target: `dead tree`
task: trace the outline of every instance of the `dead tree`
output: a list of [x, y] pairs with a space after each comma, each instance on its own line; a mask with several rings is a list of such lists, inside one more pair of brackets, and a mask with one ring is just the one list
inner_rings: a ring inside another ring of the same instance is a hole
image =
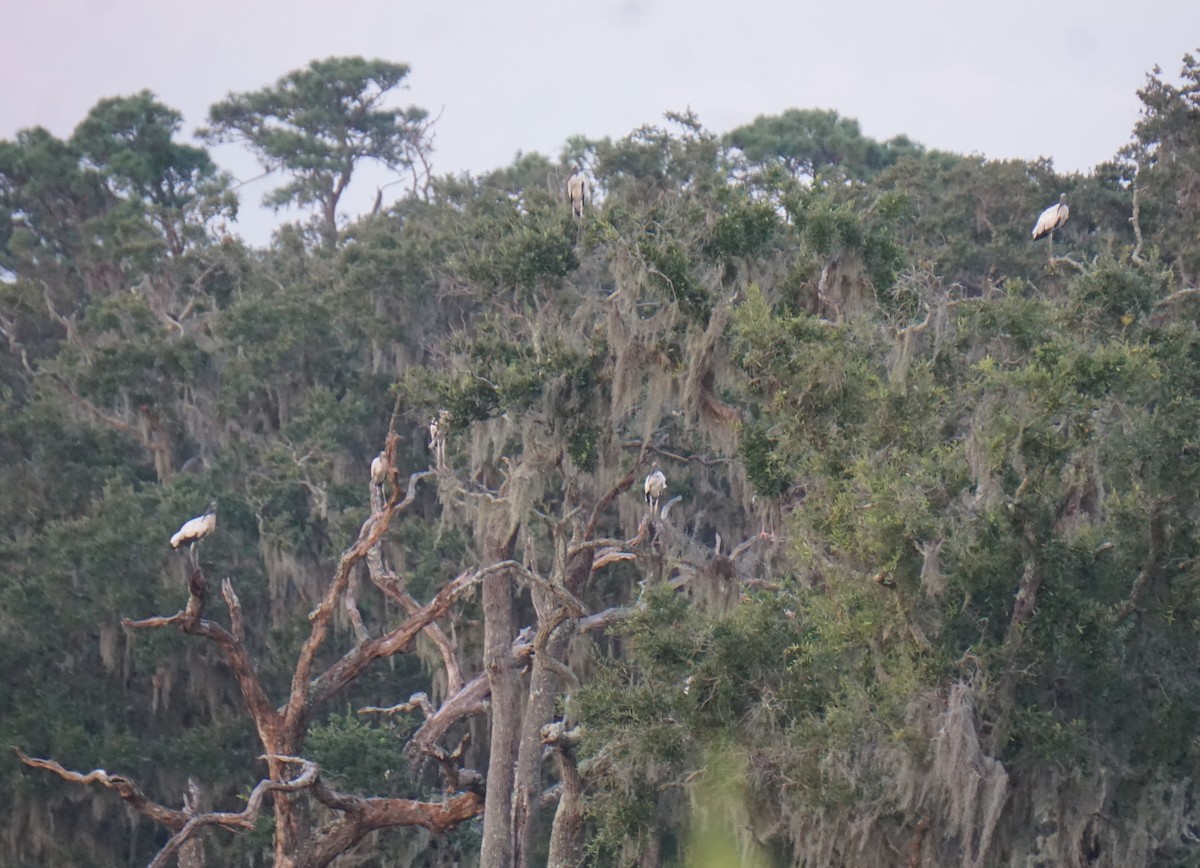
[[528, 866], [542, 788], [543, 727], [551, 721], [558, 697], [571, 688], [578, 686], [578, 679], [564, 661], [568, 645], [577, 628], [578, 620], [590, 614], [579, 601], [588, 580], [595, 571], [608, 564], [634, 556], [623, 551], [638, 545], [645, 539], [642, 533], [628, 541], [595, 538], [596, 526], [602, 514], [620, 494], [632, 486], [639, 473], [641, 460], [597, 502], [585, 524], [581, 519], [581, 510], [566, 503], [563, 516], [551, 527], [551, 538], [554, 543], [554, 558], [549, 579], [529, 575], [530, 591], [537, 619], [533, 658], [528, 691], [522, 716], [513, 790], [511, 834], [515, 846], [513, 865]]
[[27, 766], [48, 770], [69, 781], [82, 784], [99, 783], [115, 792], [139, 813], [172, 830], [174, 834], [149, 864], [149, 868], [164, 868], [190, 844], [195, 843], [194, 834], [206, 826], [217, 826], [230, 830], [249, 830], [256, 826], [266, 794], [292, 794], [308, 790], [318, 802], [342, 815], [315, 832], [310, 845], [290, 863], [302, 868], [319, 868], [327, 865], [372, 831], [388, 827], [417, 825], [436, 832], [447, 831], [459, 823], [477, 815], [482, 810], [482, 797], [477, 791], [462, 792], [442, 802], [429, 803], [397, 798], [365, 798], [341, 793], [324, 784], [315, 763], [298, 757], [270, 756], [263, 758], [287, 766], [298, 766], [295, 776], [279, 781], [262, 778], [253, 789], [242, 811], [197, 813], [189, 809], [186, 798], [183, 810], [169, 808], [147, 798], [130, 778], [97, 769], [85, 774], [69, 770], [52, 760], [31, 758], [14, 748], [16, 754]]
[[[553, 864], [566, 865], [583, 847], [581, 791], [583, 779], [576, 767], [573, 750], [578, 734], [562, 735], [551, 726], [559, 698], [579, 686], [579, 679], [564, 660], [573, 635], [587, 629], [601, 629], [626, 617], [637, 608], [620, 607], [591, 614], [580, 601], [590, 577], [610, 564], [635, 559], [653, 561], [656, 555], [650, 543], [661, 532], [673, 539], [679, 532], [669, 527], [669, 510], [663, 510], [661, 529], [654, 524], [659, 517], [644, 516], [634, 537], [626, 540], [598, 537], [598, 522], [619, 495], [629, 490], [640, 478], [646, 456], [644, 449], [629, 472], [598, 500], [588, 515], [576, 503], [568, 483], [559, 518], [542, 517], [548, 524], [554, 553], [548, 574], [544, 576], [528, 565], [513, 564], [510, 574], [528, 585], [536, 620], [527, 630], [532, 636], [528, 688], [516, 708], [492, 706], [492, 745], [510, 749], [513, 730], [518, 736], [515, 765], [506, 759], [502, 764], [506, 773], [511, 768], [511, 814], [504, 815], [489, 777], [482, 866], [529, 866], [541, 808], [546, 802], [542, 770], [548, 744], [558, 750], [560, 783], [557, 788], [559, 805], [551, 832]], [[728, 557], [714, 551], [708, 560], [727, 568], [722, 576], [735, 590], [741, 584], [734, 565], [751, 547], [772, 540], [765, 532], [741, 545]], [[489, 850], [488, 819], [497, 830], [504, 836]], [[683, 540], [674, 540], [672, 550], [681, 547]], [[490, 769], [500, 764], [493, 753]], [[509, 597], [504, 611], [512, 611]], [[740, 595], [734, 590], [734, 605]]]
[[[210, 585], [199, 567], [194, 565], [188, 578], [189, 596], [185, 607], [174, 615], [123, 621], [128, 629], [153, 629], [174, 625], [185, 634], [212, 641], [232, 671], [262, 747], [267, 772], [242, 812], [234, 813], [170, 809], [149, 799], [127, 777], [97, 770], [86, 775], [68, 771], [54, 761], [18, 755], [28, 766], [52, 771], [67, 780], [83, 784], [97, 782], [113, 790], [139, 812], [173, 831], [173, 836], [151, 865], [163, 865], [200, 830], [213, 826], [236, 830], [254, 827], [263, 798], [270, 794], [274, 817], [274, 865], [278, 868], [315, 868], [326, 865], [375, 829], [412, 824], [441, 832], [482, 812], [483, 798], [478, 786], [448, 795], [442, 802], [430, 803], [401, 799], [368, 798], [336, 792], [324, 784], [315, 765], [297, 756], [306, 735], [314, 709], [349, 686], [375, 661], [408, 650], [421, 631], [434, 631], [436, 619], [446, 614], [464, 592], [493, 576], [506, 574], [507, 563], [465, 571], [447, 584], [424, 606], [409, 597], [404, 600], [405, 620], [374, 638], [369, 636], [358, 617], [355, 631], [359, 641], [322, 672], [316, 671], [318, 653], [329, 636], [332, 618], [340, 600], [356, 615], [353, 596], [347, 594], [353, 569], [373, 551], [395, 517], [413, 504], [419, 482], [433, 472], [412, 473], [405, 488], [398, 485], [393, 468], [393, 493], [385, 503], [379, 495], [355, 542], [342, 554], [321, 603], [308, 615], [312, 626], [296, 662], [288, 695], [281, 705], [273, 705], [246, 645], [242, 609], [230, 579], [222, 581], [221, 591], [231, 619], [229, 629], [204, 617]], [[307, 820], [308, 797], [327, 808], [336, 818], [313, 830]], [[455, 784], [473, 784], [476, 773], [457, 768], [451, 776]], [[458, 710], [473, 707], [451, 694], [444, 705]], [[388, 458], [394, 460], [395, 434], [389, 435]]]
[[[455, 755], [462, 756], [463, 743], [452, 752], [441, 742], [457, 723], [472, 716], [490, 712], [488, 770], [480, 864], [486, 866], [527, 865], [542, 794], [543, 726], [552, 720], [557, 699], [579, 681], [562, 659], [581, 618], [595, 629], [611, 624], [632, 609], [590, 615], [578, 599], [589, 577], [602, 567], [636, 557], [626, 549], [647, 539], [647, 522], [632, 541], [597, 538], [595, 530], [601, 516], [638, 477], [641, 461], [595, 505], [585, 523], [582, 510], [568, 502], [560, 519], [550, 519], [554, 551], [553, 564], [547, 575], [513, 557], [521, 530], [536, 509], [534, 487], [557, 462], [550, 458], [503, 462], [505, 481], [496, 491], [441, 473], [439, 489], [443, 497], [473, 503], [475, 528], [486, 568], [477, 572], [482, 588], [484, 645], [481, 673], [465, 681], [455, 645], [435, 623], [423, 628], [443, 658], [449, 682], [448, 698], [436, 710], [423, 693], [388, 708], [363, 708], [360, 713], [420, 713], [425, 719], [404, 750], [408, 758], [431, 757], [452, 779]], [[378, 551], [367, 558], [372, 580], [408, 613], [417, 605], [407, 593], [402, 577], [389, 570]], [[536, 616], [535, 623], [518, 630], [515, 604], [520, 586], [528, 587]], [[565, 850], [583, 847], [581, 823], [558, 834]], [[522, 684], [521, 671], [528, 671], [528, 690]]]
[[[649, 516], [644, 516], [634, 539], [609, 539], [596, 535], [601, 516], [643, 473], [644, 450], [632, 468], [586, 514], [569, 482], [557, 518], [542, 513], [532, 504], [543, 461], [508, 462], [505, 483], [495, 492], [462, 486], [445, 473], [439, 476], [443, 493], [468, 495], [481, 503], [475, 517], [483, 564], [463, 571], [423, 605], [408, 592], [402, 576], [386, 566], [379, 544], [392, 519], [413, 503], [419, 482], [435, 471], [414, 472], [403, 487], [394, 467], [395, 438], [389, 438], [387, 461], [391, 497], [384, 500], [385, 485], [369, 484], [372, 509], [355, 542], [343, 554], [321, 602], [309, 615], [311, 627], [296, 664], [286, 701], [273, 706], [247, 649], [240, 603], [228, 578], [220, 588], [231, 619], [229, 629], [203, 617], [210, 587], [198, 566], [189, 573], [187, 605], [175, 615], [125, 621], [130, 630], [175, 626], [182, 632], [214, 643], [233, 673], [259, 738], [266, 767], [254, 802], [238, 813], [166, 808], [145, 798], [126, 778], [97, 771], [85, 776], [64, 770], [51, 760], [22, 759], [78, 783], [101, 782], [173, 832], [171, 840], [154, 862], [160, 866], [197, 842], [196, 833], [213, 825], [232, 830], [252, 827], [263, 799], [269, 795], [274, 815], [274, 865], [292, 868], [326, 865], [376, 828], [409, 824], [440, 831], [483, 812], [482, 866], [527, 866], [544, 796], [543, 771], [548, 745], [558, 752], [560, 785], [552, 838], [561, 865], [582, 849], [581, 776], [574, 762], [574, 732], [546, 741], [559, 699], [580, 683], [564, 659], [573, 634], [608, 626], [634, 610], [626, 607], [591, 614], [580, 601], [590, 577], [607, 565], [633, 559], [657, 533]], [[441, 803], [365, 798], [332, 791], [322, 782], [316, 765], [298, 756], [315, 707], [342, 691], [376, 660], [407, 651], [422, 632], [437, 647], [446, 671], [448, 693], [438, 708], [422, 693], [389, 708], [367, 707], [361, 713], [421, 713], [425, 719], [403, 751], [410, 760], [432, 759], [441, 770], [447, 795]], [[484, 633], [482, 672], [465, 679], [455, 643], [436, 622], [474, 585], [482, 586]], [[373, 637], [358, 610], [353, 576], [359, 561], [366, 563], [373, 584], [400, 606], [402, 623]], [[463, 766], [469, 740], [462, 736], [455, 747], [442, 743], [458, 723], [489, 710], [491, 715], [486, 812], [481, 775]], [[553, 554], [545, 575], [532, 562], [513, 559], [520, 530], [535, 514], [548, 523]], [[322, 672], [316, 672], [317, 654], [327, 640], [337, 606], [344, 607], [354, 628], [355, 644]], [[528, 587], [536, 622], [518, 631], [515, 602], [519, 586]], [[308, 814], [315, 804], [335, 818], [316, 829]], [[521, 670], [528, 670], [528, 690], [522, 685]]]

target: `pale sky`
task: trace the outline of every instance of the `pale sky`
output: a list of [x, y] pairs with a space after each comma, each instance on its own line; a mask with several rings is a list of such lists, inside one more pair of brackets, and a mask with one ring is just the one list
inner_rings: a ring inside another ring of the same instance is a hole
[[[659, 123], [665, 110], [692, 110], [716, 133], [789, 108], [830, 108], [859, 121], [865, 134], [881, 140], [903, 133], [931, 148], [1003, 158], [1052, 157], [1058, 171], [1086, 171], [1127, 143], [1140, 107], [1135, 93], [1156, 63], [1174, 80], [1184, 54], [1200, 50], [1200, 0], [1148, 0], [1136, 6], [1114, 0], [1064, 0], [1038, 3], [959, 0], [743, 0], [739, 3], [704, 0], [369, 0], [213, 0], [186, 4], [164, 0], [13, 0], [4, 11], [3, 79], [0, 83], [0, 139], [11, 139], [19, 129], [40, 125], [65, 138], [99, 99], [151, 89], [161, 102], [183, 112], [185, 138], [205, 122], [208, 107], [231, 92], [257, 90], [320, 57], [355, 55], [406, 63], [413, 69], [398, 102], [439, 113], [433, 159], [435, 173], [483, 172], [510, 164], [517, 153], [536, 151], [554, 159], [570, 135], [619, 138], [644, 123]], [[238, 232], [251, 243], [263, 243], [283, 218], [257, 208], [268, 181], [244, 185]], [[256, 165], [238, 147], [216, 149], [217, 160], [241, 180], [257, 175]], [[378, 179], [360, 184], [345, 210], [369, 208]]]

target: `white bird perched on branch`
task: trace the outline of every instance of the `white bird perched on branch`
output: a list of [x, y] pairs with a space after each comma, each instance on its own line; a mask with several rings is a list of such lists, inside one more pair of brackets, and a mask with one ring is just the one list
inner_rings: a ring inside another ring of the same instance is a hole
[[573, 170], [567, 180], [567, 193], [568, 199], [571, 204], [573, 216], [577, 218], [582, 218], [585, 205], [589, 197], [589, 187], [586, 177], [577, 170]]
[[181, 546], [187, 545], [190, 552], [194, 553], [194, 546], [215, 530], [217, 521], [217, 501], [213, 500], [203, 515], [187, 520], [170, 539], [170, 546], [177, 551]]
[[385, 451], [381, 451], [372, 461], [370, 467], [370, 475], [371, 483], [380, 488], [386, 480], [387, 476], [387, 460]]
[[451, 415], [448, 410], [443, 409], [429, 422], [430, 448], [434, 456], [436, 469], [440, 470], [444, 467], [445, 459], [445, 448]]
[[1031, 237], [1035, 241], [1053, 232], [1067, 222], [1069, 214], [1069, 208], [1066, 201], [1066, 194], [1062, 193], [1057, 203], [1044, 210], [1039, 217], [1031, 233]]
[[667, 481], [665, 476], [661, 470], [656, 468], [645, 478], [644, 491], [646, 502], [656, 514], [658, 511], [660, 498], [667, 485]]

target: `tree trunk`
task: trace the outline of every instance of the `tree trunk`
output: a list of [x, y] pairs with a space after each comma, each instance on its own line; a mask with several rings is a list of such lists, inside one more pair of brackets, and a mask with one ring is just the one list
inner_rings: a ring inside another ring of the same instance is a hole
[[[529, 692], [524, 713], [514, 777], [512, 815], [512, 832], [515, 847], [513, 865], [522, 868], [529, 865], [529, 855], [537, 824], [538, 801], [542, 787], [541, 765], [542, 761], [541, 727], [552, 718], [555, 701], [560, 691], [560, 676], [544, 663], [547, 657], [561, 660], [573, 631], [565, 621], [548, 640], [543, 648], [536, 651], [533, 658]], [[545, 595], [545, 591], [535, 590], [535, 595]]]
[[[302, 843], [305, 838], [305, 825], [301, 819], [302, 797], [301, 793], [275, 792], [271, 795], [275, 822], [274, 841], [274, 868], [296, 868]], [[288, 776], [283, 763], [275, 759], [268, 759], [268, 767], [271, 780], [286, 780]], [[286, 755], [283, 751], [267, 750], [277, 755]], [[291, 751], [285, 753], [290, 756]]]
[[[515, 773], [513, 813], [514, 867], [527, 868], [532, 844], [537, 826], [538, 801], [542, 788], [542, 728], [552, 717], [556, 699], [567, 685], [562, 684], [563, 659], [575, 629], [575, 618], [564, 617], [560, 601], [546, 588], [534, 587], [531, 592], [537, 614], [539, 633], [556, 618], [564, 618], [547, 636], [543, 646], [535, 649]], [[550, 582], [559, 583], [576, 598], [580, 595], [591, 572], [594, 556], [593, 548], [585, 547], [568, 559], [565, 549], [560, 549], [559, 567]]]
[[332, 193], [323, 203], [320, 231], [323, 241], [329, 248], [336, 247], [337, 235], [336, 211], [338, 200], [337, 193]]
[[562, 784], [561, 793], [552, 829], [547, 864], [547, 868], [575, 868], [583, 862], [584, 823], [582, 799], [582, 783], [574, 753], [574, 745], [578, 740], [578, 733], [561, 729], [560, 734], [552, 733], [551, 737], [558, 736], [557, 753]]
[[181, 847], [178, 856], [178, 868], [205, 868], [205, 861], [203, 843], [200, 838], [192, 838]]
[[[484, 618], [484, 667], [489, 681], [491, 697], [491, 738], [480, 868], [512, 868], [514, 851], [510, 825], [513, 782], [521, 717], [519, 677], [512, 660], [512, 642], [515, 637], [514, 584], [510, 570], [499, 570], [484, 577], [482, 595]], [[508, 520], [506, 504], [502, 504], [503, 518], [499, 515], [485, 546], [486, 562], [495, 563], [510, 559], [515, 545], [517, 526]]]

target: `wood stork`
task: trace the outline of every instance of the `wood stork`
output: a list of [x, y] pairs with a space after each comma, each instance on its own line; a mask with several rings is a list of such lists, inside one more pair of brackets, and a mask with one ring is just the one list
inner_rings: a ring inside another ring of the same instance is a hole
[[666, 477], [660, 469], [656, 468], [646, 477], [644, 485], [644, 491], [646, 502], [651, 508], [653, 512], [657, 513], [659, 509], [659, 504], [660, 498], [667, 485]]
[[567, 181], [567, 196], [572, 208], [572, 215], [577, 218], [582, 218], [584, 211], [584, 207], [589, 197], [590, 192], [587, 180], [578, 170], [573, 170]]
[[1051, 235], [1051, 245], [1052, 243], [1052, 233], [1067, 221], [1069, 214], [1069, 209], [1066, 199], [1066, 194], [1062, 193], [1057, 203], [1044, 210], [1039, 217], [1031, 233], [1032, 239], [1036, 241], [1047, 235]]
[[194, 557], [194, 546], [214, 531], [217, 523], [217, 501], [213, 500], [204, 514], [190, 519], [183, 524], [170, 540], [171, 547], [176, 550], [185, 545], [189, 547], [189, 553]]
[[442, 409], [429, 422], [430, 448], [434, 456], [436, 469], [441, 470], [445, 463], [445, 448], [451, 415], [448, 410]]
[[370, 467], [370, 475], [371, 483], [377, 487], [382, 487], [387, 477], [387, 464], [386, 453], [382, 451], [372, 460]]

